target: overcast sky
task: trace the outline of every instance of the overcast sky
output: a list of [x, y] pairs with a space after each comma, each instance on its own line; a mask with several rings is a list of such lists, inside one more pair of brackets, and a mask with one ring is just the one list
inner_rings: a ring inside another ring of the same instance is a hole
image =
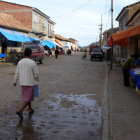
[[[11, 2], [19, 4], [26, 5], [37, 8], [46, 14], [51, 17], [52, 20], [56, 23], [55, 28], [55, 33], [63, 36], [67, 38], [74, 38], [79, 41], [79, 45], [82, 46], [88, 45], [98, 40], [99, 38], [99, 29], [101, 22], [101, 15], [102, 13], [103, 23], [103, 31], [110, 28], [111, 26], [111, 22], [110, 1], [112, 0], [8, 0], [6, 1]], [[122, 8], [128, 5], [140, 1], [138, 0], [114, 0], [114, 27], [118, 27], [118, 23], [115, 20], [117, 16], [120, 12]]]

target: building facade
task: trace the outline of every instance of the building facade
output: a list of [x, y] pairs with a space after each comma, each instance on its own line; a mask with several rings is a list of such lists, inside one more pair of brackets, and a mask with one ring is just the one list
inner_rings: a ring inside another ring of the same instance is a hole
[[[140, 35], [135, 35], [137, 36], [129, 37], [128, 42], [129, 40], [128, 49], [128, 55], [130, 56], [132, 54], [136, 53], [140, 54]], [[127, 23], [127, 26], [135, 27], [139, 25], [140, 25], [140, 9], [138, 9], [130, 19]]]
[[[106, 45], [108, 46], [108, 40], [110, 37], [112, 33], [114, 33], [118, 32], [118, 27], [115, 28], [107, 30], [104, 32], [103, 33], [103, 46], [107, 46]], [[113, 45], [113, 59], [115, 62], [117, 58], [121, 57], [121, 48], [117, 45]]]
[[[128, 22], [133, 16], [138, 9], [140, 9], [140, 2], [136, 2], [136, 3], [129, 5], [123, 8], [122, 10], [116, 19], [119, 23], [119, 31], [121, 31], [132, 27], [133, 26], [129, 24], [129, 25], [127, 24]], [[128, 47], [121, 47], [121, 57], [123, 58], [127, 58], [130, 54], [130, 52], [128, 52]]]
[[71, 48], [74, 52], [78, 52], [76, 51], [79, 50], [78, 43], [78, 41], [72, 38], [67, 39], [69, 40], [70, 43], [71, 41], [72, 46], [71, 44]]
[[[25, 37], [22, 39], [27, 39], [26, 37], [31, 30], [30, 30], [27, 28], [17, 20], [11, 15], [6, 14], [4, 13], [0, 13], [0, 53], [7, 54], [8, 54], [8, 52], [12, 49], [21, 50], [22, 44], [25, 40], [23, 40], [17, 37]], [[18, 39], [16, 41], [15, 34]]]
[[0, 1], [0, 13], [5, 13], [11, 15], [21, 23], [27, 28], [32, 31], [27, 35], [34, 38], [40, 39], [44, 41], [48, 39], [49, 40], [54, 40], [54, 36], [52, 35], [50, 38], [49, 31], [50, 33], [50, 28], [49, 28], [51, 25], [51, 33], [53, 32], [54, 34], [54, 27], [55, 23], [51, 20], [50, 21], [50, 17], [45, 14], [38, 9], [33, 7], [17, 4], [4, 1]]
[[56, 24], [51, 20], [49, 18], [48, 23], [48, 39], [52, 41], [55, 41], [54, 26]]
[[140, 10], [140, 2], [138, 2], [133, 4], [132, 4], [125, 7], [124, 7], [117, 17], [116, 19], [119, 23], [119, 31], [121, 31], [131, 27], [131, 25], [128, 26], [127, 23], [135, 13], [139, 8]]

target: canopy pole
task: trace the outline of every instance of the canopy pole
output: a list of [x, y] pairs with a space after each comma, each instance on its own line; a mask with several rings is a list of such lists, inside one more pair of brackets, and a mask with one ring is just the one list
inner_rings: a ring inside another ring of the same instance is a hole
[[[111, 0], [111, 28], [113, 34], [113, 0]], [[113, 44], [111, 47], [111, 52], [110, 65], [110, 70], [114, 69], [113, 68], [113, 64], [112, 66], [113, 62]]]

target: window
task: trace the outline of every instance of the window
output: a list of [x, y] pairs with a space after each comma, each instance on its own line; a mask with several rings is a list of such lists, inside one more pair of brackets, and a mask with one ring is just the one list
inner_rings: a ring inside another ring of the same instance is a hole
[[46, 27], [46, 19], [44, 17], [42, 20], [42, 26], [45, 27]]
[[35, 12], [33, 15], [33, 21], [34, 23], [38, 23], [38, 16]]
[[48, 31], [52, 30], [51, 29], [51, 27], [49, 23], [48, 25]]

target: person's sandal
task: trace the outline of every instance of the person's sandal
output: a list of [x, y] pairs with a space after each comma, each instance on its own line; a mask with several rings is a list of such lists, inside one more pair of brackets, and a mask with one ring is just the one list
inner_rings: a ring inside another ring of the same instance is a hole
[[22, 120], [23, 118], [23, 116], [21, 112], [19, 111], [17, 111], [16, 113]]
[[32, 109], [29, 111], [29, 115], [32, 115], [34, 113], [34, 109]]

